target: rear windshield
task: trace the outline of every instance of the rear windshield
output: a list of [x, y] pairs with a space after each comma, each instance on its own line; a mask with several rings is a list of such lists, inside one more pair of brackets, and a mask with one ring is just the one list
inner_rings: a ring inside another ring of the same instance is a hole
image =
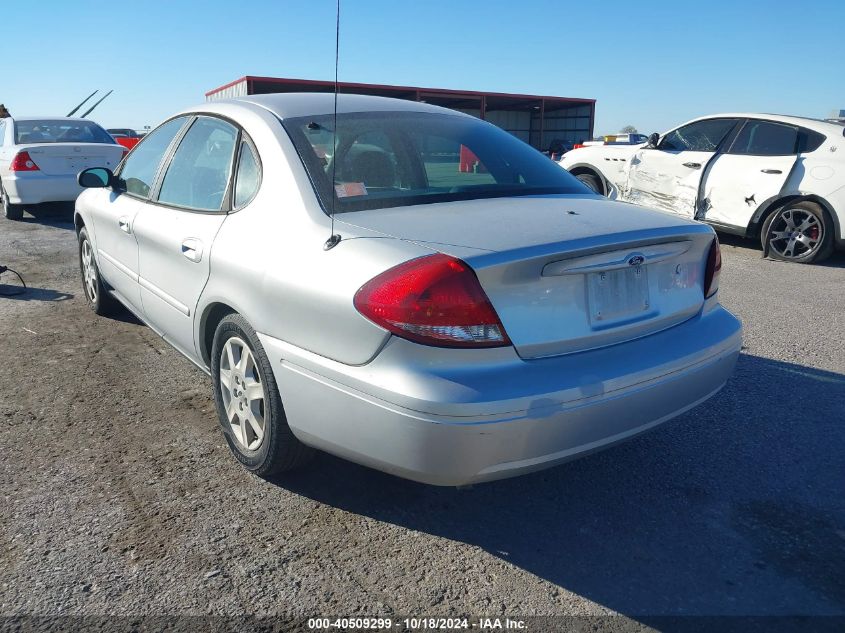
[[47, 120], [27, 120], [15, 122], [15, 144], [38, 143], [53, 143], [70, 142], [101, 143], [114, 144], [112, 137], [102, 128], [93, 122], [87, 121]]
[[333, 116], [327, 115], [287, 119], [283, 122], [299, 153], [325, 211], [331, 210], [333, 197], [335, 213], [448, 201], [546, 194], [588, 194], [592, 192], [546, 156], [499, 128], [474, 118], [457, 115], [409, 112], [344, 113], [337, 117], [336, 153]]

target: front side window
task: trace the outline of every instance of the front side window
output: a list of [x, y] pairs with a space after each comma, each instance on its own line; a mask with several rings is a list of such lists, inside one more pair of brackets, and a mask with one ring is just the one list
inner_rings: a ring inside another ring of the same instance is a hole
[[221, 209], [229, 182], [234, 151], [238, 130], [232, 125], [219, 119], [204, 116], [197, 119], [183, 137], [174, 153], [163, 180], [158, 197], [158, 201], [165, 204], [206, 211], [217, 211]]
[[165, 153], [174, 139], [185, 123], [188, 117], [184, 116], [170, 120], [153, 131], [141, 142], [134, 149], [126, 158], [118, 175], [125, 183], [124, 187], [128, 193], [142, 197], [148, 197], [152, 184]]
[[102, 128], [93, 122], [81, 120], [60, 120], [46, 119], [42, 120], [31, 120], [15, 121], [15, 144], [42, 143], [65, 143], [69, 142], [114, 144], [112, 137]]
[[474, 118], [457, 115], [416, 112], [365, 112], [338, 114], [336, 137], [332, 115], [324, 115], [286, 119], [284, 125], [295, 145], [325, 210], [343, 212], [472, 199], [555, 194], [591, 194], [589, 190], [566, 171], [527, 144], [497, 127]]
[[242, 140], [241, 144], [239, 154], [235, 188], [234, 205], [236, 209], [246, 205], [253, 198], [257, 191], [260, 183], [260, 169], [253, 150], [249, 144]]
[[698, 151], [713, 152], [733, 127], [737, 119], [710, 119], [692, 123], [684, 126], [665, 135], [658, 145], [658, 149], [666, 151]]
[[767, 156], [786, 156], [795, 154], [797, 147], [798, 131], [796, 127], [768, 121], [749, 120], [745, 124], [731, 147], [730, 154], [737, 154]]

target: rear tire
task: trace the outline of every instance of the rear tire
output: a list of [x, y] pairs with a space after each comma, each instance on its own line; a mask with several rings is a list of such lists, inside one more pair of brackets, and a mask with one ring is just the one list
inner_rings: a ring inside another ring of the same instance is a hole
[[254, 330], [240, 314], [229, 314], [220, 321], [215, 332], [211, 356], [211, 369], [215, 403], [219, 420], [232, 453], [246, 469], [263, 478], [302, 466], [312, 458], [314, 450], [301, 443], [293, 434], [288, 424], [281, 399], [269, 359]]
[[604, 189], [600, 179], [595, 175], [587, 173], [579, 173], [575, 177], [593, 191], [599, 195], [604, 195]]
[[98, 315], [102, 316], [111, 314], [119, 308], [120, 304], [108, 291], [102, 281], [97, 265], [93, 247], [87, 232], [87, 229], [83, 227], [80, 231], [78, 236], [79, 246], [79, 258], [83, 289], [88, 306]]
[[833, 224], [825, 210], [818, 204], [808, 201], [787, 204], [771, 213], [764, 223], [761, 232], [761, 243], [765, 253], [773, 259], [798, 263], [818, 263], [830, 256], [834, 249]]
[[0, 185], [0, 198], [2, 202], [4, 217], [10, 220], [17, 221], [22, 220], [24, 209], [23, 205], [15, 204], [11, 204], [9, 201], [8, 196], [4, 189]]

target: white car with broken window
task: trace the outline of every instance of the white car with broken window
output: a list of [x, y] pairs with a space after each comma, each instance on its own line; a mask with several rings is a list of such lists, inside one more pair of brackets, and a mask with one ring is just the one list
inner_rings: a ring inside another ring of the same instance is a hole
[[769, 257], [803, 263], [820, 262], [838, 248], [845, 248], [845, 127], [842, 123], [787, 116], [760, 114], [724, 114], [695, 119], [662, 135], [652, 134], [647, 143], [633, 147], [606, 145], [572, 150], [558, 163], [592, 189], [611, 198], [658, 208], [711, 224], [717, 230], [759, 240]]

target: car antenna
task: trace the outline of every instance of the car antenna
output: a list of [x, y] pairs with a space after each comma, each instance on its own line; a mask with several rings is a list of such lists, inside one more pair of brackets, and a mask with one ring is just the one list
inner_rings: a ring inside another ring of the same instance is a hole
[[331, 227], [330, 236], [324, 245], [324, 250], [329, 250], [335, 247], [341, 240], [341, 236], [334, 231], [335, 200], [337, 196], [337, 192], [335, 186], [335, 179], [337, 159], [337, 131], [338, 77], [339, 47], [340, 0], [336, 0], [336, 36], [335, 59], [334, 99], [333, 118], [333, 138], [332, 161], [331, 188], [331, 204], [330, 213]]
[[85, 113], [81, 115], [81, 118], [85, 118], [103, 101], [111, 94], [112, 94], [113, 90], [109, 90], [105, 95], [92, 105]]
[[66, 116], [69, 117], [73, 116], [80, 108], [98, 92], [98, 90], [96, 90], [87, 97], [68, 113]]

